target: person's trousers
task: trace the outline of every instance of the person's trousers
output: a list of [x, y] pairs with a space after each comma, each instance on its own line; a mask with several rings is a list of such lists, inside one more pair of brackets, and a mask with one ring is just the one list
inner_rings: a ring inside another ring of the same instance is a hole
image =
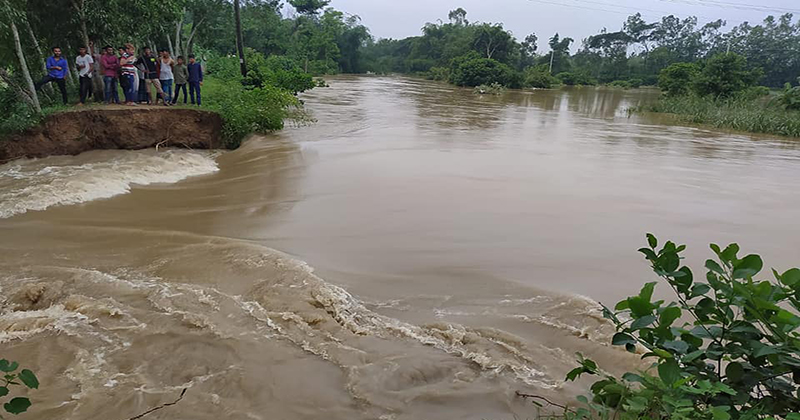
[[[157, 97], [166, 98], [165, 94], [163, 90], [160, 82], [159, 79], [145, 79], [145, 84], [147, 85], [148, 83], [153, 85], [156, 89], [157, 93], [156, 100], [159, 98]], [[149, 86], [148, 85], [147, 97], [150, 98]], [[168, 99], [164, 99], [166, 103], [167, 100]]]
[[187, 88], [186, 84], [176, 84], [175, 86], [175, 90], [172, 102], [173, 104], [177, 103], [180, 91], [183, 90], [183, 103], [186, 104], [187, 102]]
[[121, 76], [125, 79], [125, 90], [124, 88], [126, 102], [131, 103], [136, 102], [136, 96], [138, 92], [135, 80], [136, 79], [134, 75], [125, 75]]
[[193, 82], [189, 81], [189, 89], [191, 101], [191, 105], [196, 103], [199, 107], [201, 104], [201, 89], [200, 82]]
[[173, 94], [172, 89], [173, 83], [173, 79], [161, 79], [160, 81], [164, 94], [164, 98], [165, 102], [173, 100], [172, 99]]
[[87, 97], [91, 96], [93, 92], [92, 79], [88, 76], [79, 76], [79, 81], [80, 103], [85, 103]]
[[104, 87], [105, 101], [107, 104], [114, 103], [119, 103], [118, 86], [118, 81], [116, 77], [110, 76], [104, 76]]
[[65, 79], [61, 78], [54, 78], [48, 75], [47, 74], [40, 82], [35, 85], [35, 90], [40, 90], [45, 84], [53, 82], [57, 84], [61, 93], [64, 106], [68, 103], [67, 91], [66, 88]]

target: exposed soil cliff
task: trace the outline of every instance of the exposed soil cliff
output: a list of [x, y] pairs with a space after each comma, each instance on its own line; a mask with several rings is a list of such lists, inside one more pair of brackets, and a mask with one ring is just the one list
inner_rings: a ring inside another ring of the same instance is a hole
[[0, 140], [0, 163], [23, 157], [38, 158], [53, 155], [75, 155], [86, 151], [98, 149], [124, 149], [131, 150], [148, 148], [156, 145], [186, 147], [197, 149], [217, 148], [222, 146], [221, 136], [222, 120], [218, 114], [202, 110], [155, 107], [140, 107], [134, 108], [118, 106], [117, 107], [92, 108], [59, 113], [48, 116], [41, 125], [22, 133]]

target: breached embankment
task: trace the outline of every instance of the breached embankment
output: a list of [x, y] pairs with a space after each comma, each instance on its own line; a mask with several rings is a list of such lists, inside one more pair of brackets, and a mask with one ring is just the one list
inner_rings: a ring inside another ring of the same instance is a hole
[[20, 158], [39, 158], [56, 155], [76, 155], [86, 151], [108, 149], [136, 150], [149, 148], [157, 145], [185, 147], [195, 149], [208, 149], [221, 147], [222, 118], [216, 113], [202, 110], [155, 107], [142, 107], [132, 108], [118, 107], [91, 108], [58, 113], [48, 116], [42, 124], [22, 133], [16, 134], [0, 142], [0, 163], [11, 161]]

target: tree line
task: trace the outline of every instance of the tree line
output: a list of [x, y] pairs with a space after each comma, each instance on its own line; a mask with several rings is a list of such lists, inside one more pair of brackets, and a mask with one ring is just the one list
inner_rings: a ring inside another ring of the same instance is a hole
[[468, 21], [466, 10], [459, 8], [449, 13], [447, 22], [429, 23], [424, 26], [421, 35], [398, 40], [385, 38], [368, 44], [363, 51], [373, 72], [425, 73], [432, 78], [448, 79], [457, 84], [473, 84], [484, 80], [463, 80], [451, 73], [463, 65], [463, 58], [470, 56], [474, 65], [467, 69], [476, 74], [487, 74], [489, 78], [506, 85], [530, 85], [540, 87], [556, 81], [547, 76], [558, 76], [559, 81], [566, 84], [591, 84], [630, 80], [634, 84], [656, 85], [661, 71], [672, 64], [682, 62], [693, 63], [702, 61], [721, 53], [733, 52], [745, 56], [750, 67], [763, 69], [762, 84], [777, 88], [788, 82], [794, 82], [800, 73], [800, 22], [795, 22], [791, 13], [776, 18], [771, 15], [758, 25], [743, 23], [728, 30], [726, 22], [720, 19], [700, 26], [696, 17], [682, 18], [667, 15], [658, 21], [648, 22], [638, 13], [627, 18], [617, 31], [605, 29], [583, 40], [577, 52], [571, 53], [576, 41], [557, 33], [548, 38], [548, 51], [538, 51], [538, 36], [533, 32], [519, 40], [501, 24]]

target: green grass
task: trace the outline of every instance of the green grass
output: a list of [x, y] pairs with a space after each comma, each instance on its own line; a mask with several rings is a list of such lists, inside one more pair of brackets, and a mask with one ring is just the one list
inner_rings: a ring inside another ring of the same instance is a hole
[[[180, 108], [200, 109], [218, 113], [223, 118], [223, 141], [225, 146], [232, 149], [237, 148], [245, 137], [252, 133], [265, 133], [282, 129], [286, 119], [301, 120], [307, 119], [298, 99], [287, 91], [274, 87], [266, 87], [252, 90], [246, 89], [238, 82], [224, 80], [211, 76], [205, 79], [202, 89], [203, 106], [199, 108], [191, 105], [182, 105], [182, 98], [178, 103]], [[22, 132], [40, 124], [46, 116], [56, 113], [78, 109], [73, 105], [54, 105], [50, 102], [44, 102], [43, 113], [39, 116], [25, 104], [19, 101], [7, 91], [0, 91], [0, 109], [5, 115], [0, 124], [0, 140], [16, 133]], [[90, 101], [84, 109], [101, 107], [103, 103], [95, 103]], [[77, 92], [70, 88], [69, 95], [74, 101], [77, 97]]]
[[717, 100], [692, 96], [682, 96], [678, 97], [664, 97], [654, 104], [637, 110], [644, 111], [673, 114], [682, 122], [738, 131], [779, 135], [790, 137], [800, 137], [800, 111], [786, 110], [775, 104], [767, 98], [753, 100], [749, 99], [737, 99]]

